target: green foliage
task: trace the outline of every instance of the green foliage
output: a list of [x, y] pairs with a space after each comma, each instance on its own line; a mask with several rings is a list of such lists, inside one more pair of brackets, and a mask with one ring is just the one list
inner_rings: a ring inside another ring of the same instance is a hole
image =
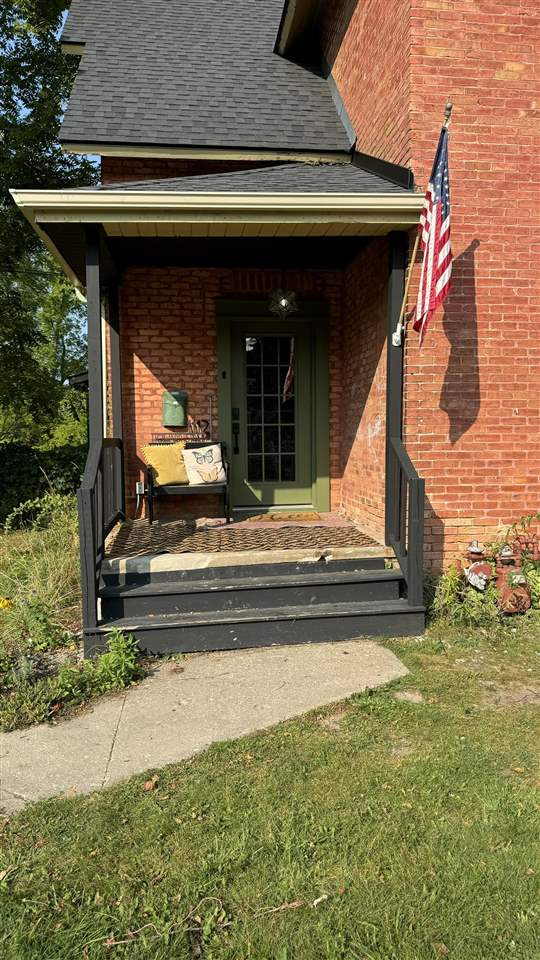
[[434, 614], [445, 616], [453, 607], [461, 602], [464, 588], [464, 583], [462, 574], [456, 565], [452, 565], [439, 579], [435, 590], [434, 607]]
[[530, 562], [526, 562], [523, 567], [523, 572], [530, 590], [531, 596], [531, 604], [534, 609], [540, 609], [540, 565]]
[[[0, 444], [0, 524], [4, 523], [9, 515], [22, 504], [21, 517], [25, 517], [25, 502], [39, 500], [48, 490], [63, 494], [75, 492], [79, 485], [86, 457], [86, 445], [78, 446], [50, 447], [46, 449], [38, 449], [21, 443]], [[16, 526], [16, 517], [10, 525]], [[30, 516], [33, 508], [29, 507]]]
[[54, 714], [57, 694], [57, 687], [55, 678], [44, 678], [34, 683], [28, 682], [19, 684], [11, 693], [0, 695], [0, 730], [9, 731], [35, 723], [39, 723], [51, 718]]
[[79, 604], [80, 598], [77, 518], [73, 498], [49, 497], [37, 521], [45, 525], [14, 532], [0, 533], [0, 597], [8, 599], [9, 605], [0, 611], [0, 665], [4, 663], [4, 669], [24, 655], [53, 649], [64, 643], [79, 628], [80, 618]]
[[529, 534], [534, 523], [540, 522], [540, 512], [522, 516], [517, 522], [510, 527], [507, 533], [506, 539], [510, 540], [521, 534]]
[[59, 123], [78, 67], [74, 58], [63, 56], [60, 48], [59, 31], [63, 11], [68, 4], [62, 0], [3, 0], [0, 9], [0, 312], [2, 327], [0, 342], [0, 440], [26, 439], [35, 442], [46, 434], [57, 415], [65, 391], [64, 378], [84, 362], [83, 313], [70, 285], [25, 219], [19, 213], [9, 193], [10, 187], [51, 189], [88, 184], [96, 180], [96, 170], [87, 159], [63, 153], [58, 140]]
[[131, 637], [114, 630], [108, 640], [108, 651], [96, 660], [86, 660], [77, 665], [62, 665], [56, 676], [39, 679], [35, 682], [25, 679], [19, 680], [10, 692], [0, 699], [0, 726], [5, 730], [11, 730], [49, 719], [69, 707], [75, 706], [110, 691], [121, 690], [143, 675], [137, 659], [137, 642]]
[[0, 596], [4, 601], [0, 609], [0, 725], [8, 730], [45, 720], [74, 705], [111, 690], [121, 689], [141, 675], [135, 641], [114, 630], [109, 637], [107, 652], [100, 658], [73, 665], [64, 661], [75, 656], [74, 634], [80, 627], [80, 596], [77, 516], [73, 497], [50, 492], [40, 499], [23, 505], [11, 517], [8, 526], [25, 528], [0, 533]]
[[35, 528], [43, 528], [50, 524], [55, 514], [59, 512], [63, 513], [73, 507], [73, 497], [50, 491], [40, 497], [25, 501], [13, 510], [6, 519], [4, 528], [7, 532], [27, 526], [31, 526]]
[[480, 591], [469, 585], [458, 567], [452, 565], [438, 580], [433, 603], [433, 616], [444, 618], [456, 623], [474, 626], [490, 625], [497, 622], [501, 616], [497, 601], [497, 593], [493, 583], [489, 583], [485, 591]]

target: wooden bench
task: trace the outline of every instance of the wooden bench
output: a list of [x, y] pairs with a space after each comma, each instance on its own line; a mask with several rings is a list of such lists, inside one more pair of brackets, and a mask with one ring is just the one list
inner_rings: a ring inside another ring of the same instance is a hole
[[[217, 494], [223, 498], [223, 507], [227, 523], [231, 522], [229, 468], [226, 450], [226, 444], [222, 442], [216, 442], [220, 447], [226, 477], [225, 481], [218, 483], [190, 484], [172, 484], [160, 485], [156, 484], [151, 466], [147, 468], [147, 487], [146, 492], [148, 503], [148, 518], [151, 525], [154, 521], [154, 499], [163, 496], [184, 496]], [[186, 445], [186, 449], [197, 449], [197, 447], [209, 446], [211, 441]]]

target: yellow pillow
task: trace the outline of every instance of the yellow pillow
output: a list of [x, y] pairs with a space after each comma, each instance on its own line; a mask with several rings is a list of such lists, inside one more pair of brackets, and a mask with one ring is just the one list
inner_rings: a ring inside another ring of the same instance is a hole
[[142, 454], [146, 464], [152, 468], [154, 479], [157, 485], [180, 484], [188, 484], [188, 478], [183, 458], [184, 440], [175, 443], [165, 444], [148, 444], [142, 447]]

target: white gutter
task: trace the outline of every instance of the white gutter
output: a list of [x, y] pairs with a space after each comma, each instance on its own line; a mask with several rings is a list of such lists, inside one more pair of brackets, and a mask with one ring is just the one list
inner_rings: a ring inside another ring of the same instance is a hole
[[412, 193], [371, 194], [286, 193], [177, 193], [172, 191], [84, 190], [49, 191], [45, 190], [15, 190], [10, 191], [15, 202], [25, 214], [42, 221], [57, 213], [67, 220], [73, 220], [80, 216], [85, 220], [94, 220], [103, 214], [152, 213], [160, 220], [175, 214], [208, 214], [245, 214], [250, 220], [263, 213], [280, 214], [298, 214], [307, 219], [311, 216], [358, 218], [363, 214], [378, 213], [416, 216], [422, 209], [423, 195]]

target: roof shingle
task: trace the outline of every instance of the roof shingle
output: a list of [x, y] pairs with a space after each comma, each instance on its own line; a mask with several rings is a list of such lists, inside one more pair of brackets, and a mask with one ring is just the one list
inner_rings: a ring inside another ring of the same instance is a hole
[[274, 46], [284, 0], [113, 0], [74, 0], [62, 37], [65, 42], [86, 44], [61, 132], [61, 141], [101, 144], [146, 145], [166, 147], [203, 147], [321, 153], [350, 151], [351, 143], [333, 101], [327, 80], [275, 54]]
[[381, 194], [411, 192], [397, 184], [351, 164], [323, 164], [289, 163], [275, 166], [226, 173], [155, 180], [137, 181], [103, 185], [97, 189], [105, 191], [161, 191], [183, 193], [283, 193], [297, 194], [324, 193]]

